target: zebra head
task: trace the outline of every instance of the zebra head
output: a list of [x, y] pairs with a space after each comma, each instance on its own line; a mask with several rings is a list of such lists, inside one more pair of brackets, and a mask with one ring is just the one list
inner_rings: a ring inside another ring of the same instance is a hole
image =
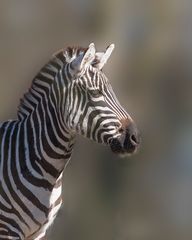
[[136, 126], [133, 120], [121, 105], [116, 97], [108, 80], [102, 70], [104, 66], [111, 54], [114, 48], [114, 44], [112, 44], [107, 48], [105, 52], [96, 52], [94, 44], [92, 42], [87, 49], [79, 49], [81, 48], [66, 50], [65, 54], [66, 58], [70, 59], [65, 67], [65, 72], [71, 80], [68, 89], [69, 96], [68, 97], [67, 112], [65, 113], [67, 116], [67, 124], [73, 133], [82, 135], [99, 143], [103, 143], [109, 145], [113, 152], [122, 155], [130, 154], [137, 150], [140, 140], [139, 134]]

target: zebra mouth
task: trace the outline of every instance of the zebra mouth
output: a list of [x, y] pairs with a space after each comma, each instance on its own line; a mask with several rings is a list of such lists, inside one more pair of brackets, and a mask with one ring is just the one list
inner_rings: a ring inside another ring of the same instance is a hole
[[110, 143], [110, 147], [113, 153], [123, 156], [135, 153], [137, 149], [138, 145], [139, 144], [133, 144], [130, 140], [129, 142], [125, 141], [122, 143], [121, 139], [115, 138], [113, 139], [112, 139]]
[[111, 150], [115, 153], [122, 156], [129, 155], [135, 153], [139, 146], [141, 141], [140, 134], [136, 127], [134, 123], [130, 123], [126, 128], [122, 129], [121, 134], [119, 137], [115, 137], [111, 139], [110, 144]]

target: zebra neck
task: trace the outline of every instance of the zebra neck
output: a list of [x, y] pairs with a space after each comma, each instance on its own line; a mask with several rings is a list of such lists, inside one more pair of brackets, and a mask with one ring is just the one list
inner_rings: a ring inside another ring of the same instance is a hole
[[66, 102], [65, 96], [62, 94], [66, 83], [63, 77], [63, 69], [65, 65], [64, 60], [62, 61], [57, 58], [54, 58], [44, 66], [34, 79], [30, 88], [21, 101], [18, 111], [18, 117], [24, 132], [25, 146], [23, 150], [27, 152], [26, 161], [29, 161], [30, 163], [41, 176], [49, 177], [53, 179], [53, 181], [60, 175], [71, 156], [73, 145], [73, 140], [74, 138], [71, 134], [64, 120], [63, 111], [64, 102]]
[[[52, 92], [47, 92], [47, 95], [43, 95], [36, 98], [32, 94], [30, 98], [32, 91], [28, 91], [28, 98], [26, 98], [21, 110], [22, 110], [22, 114], [19, 119], [24, 136], [23, 138], [25, 142], [24, 144], [25, 148], [22, 150], [26, 152], [24, 161], [29, 162], [30, 168], [30, 172], [35, 173], [38, 178], [43, 178], [47, 180], [53, 185], [56, 183], [57, 179], [63, 171], [71, 156], [73, 147], [74, 137], [70, 133], [67, 127], [64, 125], [60, 115], [58, 113], [56, 104], [51, 103], [51, 96]], [[40, 91], [40, 88], [37, 90]]]
[[20, 158], [19, 160], [21, 164], [21, 171], [22, 171], [29, 175], [29, 177], [43, 179], [49, 183], [53, 186], [63, 171], [71, 156], [73, 147], [74, 139], [66, 135], [62, 136], [60, 132], [54, 127], [49, 123], [41, 121], [39, 117], [34, 113], [29, 117], [22, 121], [18, 121], [17, 126], [18, 126], [19, 146]]

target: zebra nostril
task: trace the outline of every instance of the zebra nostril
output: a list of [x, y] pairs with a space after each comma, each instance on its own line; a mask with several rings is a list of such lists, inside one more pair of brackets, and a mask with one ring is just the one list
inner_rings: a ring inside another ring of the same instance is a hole
[[130, 137], [130, 140], [133, 145], [138, 145], [139, 143], [139, 137], [138, 137], [134, 134], [133, 133]]
[[119, 128], [119, 133], [123, 133], [123, 131], [124, 131], [122, 127]]

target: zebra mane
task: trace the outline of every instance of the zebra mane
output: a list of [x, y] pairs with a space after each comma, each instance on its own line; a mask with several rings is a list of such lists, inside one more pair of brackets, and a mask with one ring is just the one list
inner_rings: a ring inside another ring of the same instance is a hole
[[64, 63], [68, 63], [72, 61], [73, 59], [81, 54], [84, 54], [88, 49], [89, 48], [85, 48], [78, 46], [70, 46], [65, 49], [61, 49], [53, 54], [53, 59], [55, 58], [59, 59]]
[[83, 54], [89, 49], [87, 48], [86, 48], [74, 46], [75, 47], [69, 47], [65, 50], [63, 50], [59, 52], [57, 52], [59, 53], [54, 56], [59, 57], [60, 57], [60, 54], [64, 56], [65, 60], [65, 62], [69, 63], [73, 61], [75, 58], [81, 54]]
[[20, 105], [19, 103], [17, 114], [19, 119], [23, 115], [25, 111], [23, 110], [28, 107], [29, 107], [29, 103], [31, 96], [31, 90], [37, 81], [38, 80], [39, 80], [46, 83], [51, 84], [54, 82], [55, 77], [60, 69], [67, 63], [69, 63], [75, 59], [78, 55], [83, 54], [87, 51], [88, 48], [86, 48], [74, 46], [75, 47], [67, 47], [66, 49], [62, 49], [53, 54], [52, 58], [43, 66], [33, 79], [30, 87], [20, 100]]

